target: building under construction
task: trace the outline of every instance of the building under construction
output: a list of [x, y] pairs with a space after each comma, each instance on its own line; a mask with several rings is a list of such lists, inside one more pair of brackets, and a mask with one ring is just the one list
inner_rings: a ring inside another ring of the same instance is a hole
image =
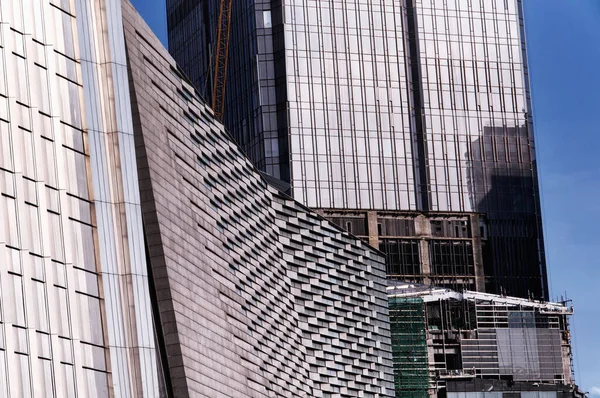
[[503, 398], [552, 398], [572, 396], [577, 393], [572, 374], [572, 356], [568, 321], [573, 309], [564, 303], [550, 303], [469, 291], [460, 293], [442, 288], [396, 282], [388, 288], [396, 390], [396, 397], [420, 397], [479, 398]]

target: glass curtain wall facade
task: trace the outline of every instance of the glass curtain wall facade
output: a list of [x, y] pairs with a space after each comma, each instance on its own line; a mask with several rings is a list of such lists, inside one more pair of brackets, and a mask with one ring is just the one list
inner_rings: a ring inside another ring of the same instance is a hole
[[120, 0], [88, 0], [66, 1], [31, 0], [27, 1], [1, 1], [0, 6], [0, 320], [0, 397], [158, 397], [155, 349], [142, 226], [124, 43]]
[[[521, 0], [399, 0], [383, 3], [368, 1], [307, 0], [290, 2], [256, 1], [235, 5], [231, 28], [228, 79], [224, 123], [260, 170], [290, 183], [294, 198], [332, 218], [361, 216], [368, 227], [368, 212], [375, 211], [378, 219], [367, 234], [372, 245], [392, 238], [398, 242], [380, 247], [398, 252], [397, 258], [421, 258], [412, 276], [422, 281], [436, 276], [429, 262], [437, 249], [421, 247], [416, 254], [403, 254], [404, 247], [414, 253], [414, 245], [397, 239], [416, 239], [418, 235], [382, 235], [376, 227], [392, 212], [400, 219], [414, 218], [423, 213], [433, 223], [464, 218], [474, 243], [457, 266], [469, 268], [469, 258], [473, 258], [468, 285], [452, 282], [452, 288], [472, 288], [521, 296], [548, 297], [547, 287], [522, 14]], [[210, 27], [191, 19], [202, 8], [205, 16], [218, 13], [218, 1], [168, 0], [170, 51], [201, 92], [210, 85], [215, 29], [214, 19], [207, 18]], [[452, 240], [448, 253], [460, 251], [462, 243]], [[412, 269], [399, 262], [390, 268]], [[430, 229], [428, 238], [435, 238]]]
[[[289, 168], [287, 130], [287, 115], [285, 87], [277, 83], [285, 78], [284, 49], [281, 1], [258, 0], [249, 2], [237, 2], [232, 8], [230, 30], [230, 49], [235, 55], [229, 57], [224, 120], [231, 132], [235, 131], [235, 139], [257, 167], [278, 179], [289, 182]], [[212, 94], [214, 57], [216, 34], [215, 28], [219, 10], [219, 0], [169, 0], [167, 4], [167, 18], [169, 29], [170, 52], [189, 77], [201, 96], [210, 101]]]
[[415, 108], [421, 115], [420, 127], [426, 146], [426, 169], [429, 207], [431, 211], [476, 212], [481, 214], [485, 228], [484, 236], [488, 241], [482, 250], [485, 276], [494, 275], [494, 280], [486, 279], [486, 290], [517, 293], [522, 296], [547, 297], [547, 287], [534, 147], [521, 5], [521, 1], [451, 1], [443, 2], [432, 0], [415, 0], [412, 5], [417, 27], [415, 48], [419, 62], [412, 67], [421, 84], [420, 102], [415, 101]]
[[289, 110], [289, 130], [291, 171], [290, 178], [294, 196], [311, 207], [326, 208], [416, 210], [423, 207], [418, 203], [410, 122], [404, 16], [405, 8], [399, 0], [385, 3], [367, 1], [315, 1], [288, 3], [284, 8], [284, 31], [286, 70], [286, 86]]

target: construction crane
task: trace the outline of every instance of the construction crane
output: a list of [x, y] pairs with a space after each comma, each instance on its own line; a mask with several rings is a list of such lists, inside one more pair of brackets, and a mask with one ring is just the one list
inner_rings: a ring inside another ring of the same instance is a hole
[[218, 120], [222, 121], [223, 117], [227, 73], [228, 53], [232, 0], [220, 0], [219, 11], [217, 25], [217, 37], [215, 53], [215, 58], [213, 79], [212, 108]]

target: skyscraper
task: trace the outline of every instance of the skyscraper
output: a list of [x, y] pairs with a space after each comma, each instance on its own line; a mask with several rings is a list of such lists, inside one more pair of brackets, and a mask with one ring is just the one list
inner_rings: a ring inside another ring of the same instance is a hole
[[[259, 169], [290, 184], [293, 197], [386, 252], [389, 277], [467, 289], [527, 297], [548, 298], [533, 132], [521, 0], [394, 0], [390, 2], [317, 0], [287, 2], [258, 0], [234, 3], [231, 18], [224, 123]], [[201, 93], [209, 97], [211, 91], [219, 2], [212, 0], [166, 0], [170, 51]]]
[[255, 397], [394, 396], [384, 263], [382, 254], [268, 184], [232, 140], [127, 0], [85, 0], [65, 1], [34, 0], [0, 2], [0, 292], [0, 397]]

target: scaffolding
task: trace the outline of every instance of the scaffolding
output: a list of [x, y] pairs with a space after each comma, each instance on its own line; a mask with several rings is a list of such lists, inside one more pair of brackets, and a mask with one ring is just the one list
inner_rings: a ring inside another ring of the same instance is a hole
[[437, 287], [398, 282], [388, 287], [396, 397], [424, 398], [446, 393], [447, 382], [464, 381], [477, 379], [500, 380], [511, 383], [520, 382], [559, 386], [573, 384], [568, 319], [574, 310], [565, 303], [553, 303], [467, 291], [461, 293]]
[[394, 371], [396, 398], [427, 398], [429, 386], [428, 359], [427, 339], [425, 321], [425, 304], [421, 298], [409, 298], [395, 297], [390, 299], [389, 303]]

